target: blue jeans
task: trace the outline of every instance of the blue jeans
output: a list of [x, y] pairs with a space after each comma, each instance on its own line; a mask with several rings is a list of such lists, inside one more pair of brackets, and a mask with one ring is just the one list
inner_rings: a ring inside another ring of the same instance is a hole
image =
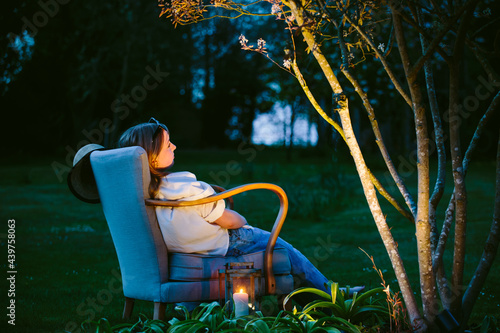
[[[294, 278], [294, 288], [305, 287], [313, 287], [321, 290], [326, 291], [325, 284], [329, 281], [303, 254], [281, 238], [278, 238], [276, 245], [288, 249], [289, 258], [291, 263], [292, 275]], [[270, 232], [258, 228], [245, 226], [240, 229], [229, 229], [229, 247], [226, 256], [237, 256], [254, 252], [265, 250], [270, 236]]]

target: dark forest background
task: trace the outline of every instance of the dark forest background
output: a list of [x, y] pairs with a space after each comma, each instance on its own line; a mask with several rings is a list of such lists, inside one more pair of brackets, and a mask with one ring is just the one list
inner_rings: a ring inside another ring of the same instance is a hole
[[[0, 107], [2, 112], [1, 133], [7, 156], [68, 156], [89, 141], [112, 147], [121, 132], [129, 126], [145, 121], [152, 115], [167, 124], [179, 148], [235, 148], [241, 141], [250, 142], [252, 137], [252, 123], [257, 114], [270, 112], [276, 103], [292, 106], [289, 124], [300, 116], [317, 125], [319, 137], [316, 150], [329, 153], [338, 147], [338, 138], [328, 125], [312, 110], [294, 78], [260, 54], [241, 50], [237, 37], [242, 33], [255, 45], [258, 38], [265, 38], [272, 58], [281, 64], [288, 39], [282, 22], [272, 17], [255, 20], [210, 20], [195, 25], [174, 27], [167, 19], [158, 17], [159, 11], [155, 1], [41, 0], [43, 1], [2, 1], [0, 7]], [[391, 154], [410, 154], [414, 143], [413, 117], [400, 97], [394, 95], [393, 88], [380, 68], [361, 61], [354, 69], [363, 76], [362, 86], [366, 86], [379, 119], [385, 119], [380, 124]], [[352, 89], [347, 92], [351, 99], [350, 106], [360, 143], [366, 153], [376, 152], [376, 146], [360, 101]], [[328, 87], [322, 77], [309, 78], [309, 84], [324, 108], [332, 113], [331, 98]], [[495, 131], [499, 122], [497, 116], [485, 133], [479, 153], [494, 156]], [[476, 73], [476, 62], [464, 61], [464, 79], [469, 93], [482, 83], [475, 77], [468, 77], [467, 73]], [[470, 135], [489, 102], [489, 97], [476, 112], [468, 114], [463, 126], [470, 126]], [[436, 64], [436, 86], [444, 108], [448, 101], [445, 88], [440, 96], [439, 87], [447, 87], [446, 75], [439, 75], [440, 65]], [[299, 57], [305, 74], [316, 71], [314, 62], [303, 52]], [[326, 53], [338, 58], [334, 45], [325, 45]], [[397, 57], [394, 52], [393, 66], [403, 76]], [[289, 128], [287, 142], [292, 142], [293, 132]], [[492, 28], [490, 33], [493, 38], [497, 31]]]

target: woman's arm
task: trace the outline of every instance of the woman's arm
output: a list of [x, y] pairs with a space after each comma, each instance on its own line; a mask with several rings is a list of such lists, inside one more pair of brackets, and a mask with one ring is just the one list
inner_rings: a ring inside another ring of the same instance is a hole
[[241, 215], [237, 212], [230, 209], [226, 208], [221, 216], [216, 220], [213, 223], [217, 224], [222, 227], [228, 229], [236, 229], [241, 227], [247, 223], [246, 219]]

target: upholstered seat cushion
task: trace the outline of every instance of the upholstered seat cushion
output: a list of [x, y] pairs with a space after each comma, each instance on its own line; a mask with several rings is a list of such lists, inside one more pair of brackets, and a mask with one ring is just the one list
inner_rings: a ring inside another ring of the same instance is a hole
[[[162, 285], [162, 295], [168, 295], [169, 300], [174, 302], [204, 300], [216, 300], [225, 297], [219, 293], [224, 291], [219, 289], [219, 269], [224, 269], [226, 263], [239, 262], [254, 262], [254, 268], [263, 270], [264, 264], [264, 250], [250, 254], [236, 257], [213, 256], [193, 254], [175, 253], [169, 253], [169, 282]], [[278, 248], [273, 251], [273, 272], [275, 276], [276, 288], [279, 294], [287, 294], [293, 290], [293, 278], [291, 275], [291, 265], [286, 248]], [[257, 294], [262, 297], [264, 290], [264, 281], [262, 278], [255, 282], [260, 285]]]
[[[254, 262], [254, 268], [260, 269], [264, 269], [264, 251], [260, 251], [251, 254], [235, 257], [213, 256], [178, 253], [169, 253], [169, 281], [195, 281], [211, 279], [218, 279], [218, 270], [224, 268], [226, 263], [237, 262]], [[289, 257], [286, 249], [282, 248], [275, 248], [273, 255], [273, 274], [280, 275], [290, 274], [291, 268]]]

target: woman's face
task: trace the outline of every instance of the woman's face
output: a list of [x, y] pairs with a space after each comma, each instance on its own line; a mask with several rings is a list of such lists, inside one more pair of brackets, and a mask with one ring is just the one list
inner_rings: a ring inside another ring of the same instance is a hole
[[156, 160], [157, 162], [157, 168], [160, 169], [167, 168], [173, 165], [174, 159], [174, 151], [176, 147], [170, 140], [170, 138], [169, 133], [162, 129], [162, 141], [163, 139], [162, 147], [158, 155]]

